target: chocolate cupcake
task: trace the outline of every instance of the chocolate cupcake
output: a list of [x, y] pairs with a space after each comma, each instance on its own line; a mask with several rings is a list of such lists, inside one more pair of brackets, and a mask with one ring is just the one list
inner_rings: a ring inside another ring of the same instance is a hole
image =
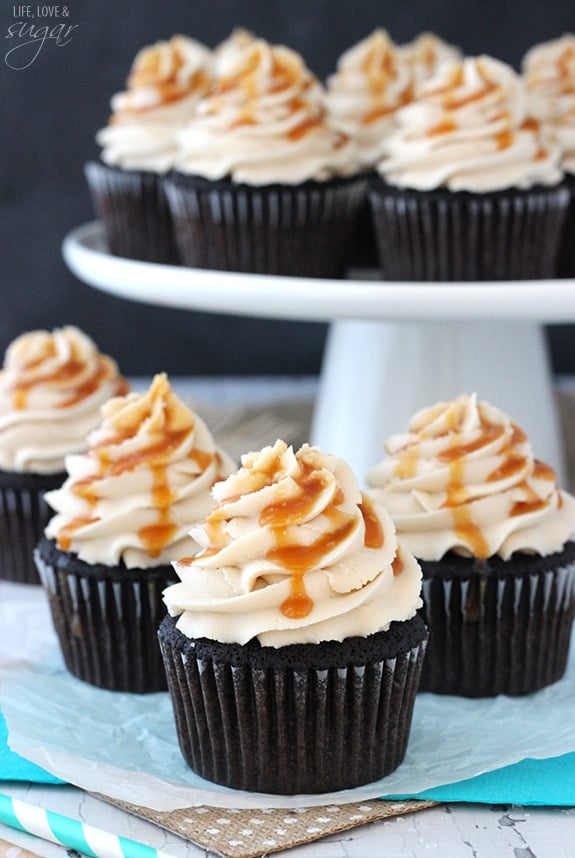
[[430, 639], [420, 685], [421, 690], [474, 697], [529, 694], [558, 680], [565, 672], [575, 608], [575, 544], [570, 540], [575, 528], [575, 498], [558, 489], [554, 472], [534, 457], [526, 434], [497, 408], [466, 395], [423, 410], [413, 417], [405, 434], [390, 437], [385, 446], [388, 456], [367, 475], [372, 497], [387, 509], [395, 523], [398, 538], [419, 560], [423, 574], [423, 616], [429, 627]]
[[397, 544], [389, 516], [363, 496], [349, 467], [341, 460], [305, 445], [296, 453], [281, 440], [271, 447], [243, 456], [240, 471], [214, 486], [215, 509], [192, 533], [203, 549], [196, 557], [173, 564], [181, 580], [163, 594], [169, 611], [159, 631], [181, 751], [188, 765], [201, 776], [232, 788], [283, 794], [329, 792], [377, 780], [398, 767], [405, 753], [427, 632], [419, 615], [421, 576], [416, 560]]
[[544, 132], [561, 149], [561, 167], [565, 171], [570, 197], [570, 202], [559, 250], [556, 274], [560, 277], [575, 277], [575, 35], [567, 32], [561, 37], [535, 46], [528, 51], [522, 61], [522, 71], [527, 90], [529, 115], [539, 122]]
[[187, 533], [190, 524], [206, 515], [213, 506], [210, 487], [233, 470], [233, 462], [217, 447], [204, 423], [175, 396], [165, 375], [157, 375], [148, 391], [110, 399], [102, 409], [102, 422], [89, 436], [87, 453], [66, 458], [68, 477], [60, 489], [47, 494], [47, 501], [57, 514], [50, 520], [35, 555], [39, 573], [48, 596], [54, 624], [67, 669], [79, 679], [106, 689], [144, 693], [166, 689], [166, 681], [157, 641], [157, 628], [165, 612], [160, 594], [175, 577], [170, 563], [174, 558], [195, 553], [199, 547]]
[[296, 53], [282, 46], [272, 46], [260, 39], [248, 39], [218, 53], [215, 82], [208, 96], [199, 102], [195, 114], [179, 136], [180, 147], [176, 165], [165, 184], [182, 263], [194, 267], [257, 273], [318, 277], [341, 277], [345, 274], [358, 211], [365, 194], [365, 180], [357, 175], [352, 146], [345, 136], [330, 126], [325, 109], [323, 88]]
[[415, 100], [396, 112], [396, 128], [385, 140], [385, 154], [377, 166], [380, 177], [370, 184], [369, 197], [384, 278], [392, 280], [427, 281], [506, 280], [548, 278], [554, 276], [560, 239], [569, 201], [569, 191], [562, 182], [559, 148], [542, 133], [538, 123], [528, 117], [525, 87], [520, 77], [507, 65], [489, 57], [482, 56], [444, 65], [421, 87]]
[[33, 331], [20, 335], [7, 349], [0, 378], [0, 578], [20, 583], [40, 584], [33, 558], [33, 550], [48, 520], [50, 512], [43, 499], [44, 492], [60, 486], [66, 476], [64, 464], [65, 455], [82, 451], [86, 446], [85, 435], [99, 423], [101, 405], [110, 397], [128, 389], [113, 359], [99, 353], [93, 341], [75, 327], [68, 326], [54, 331]]
[[178, 258], [169, 209], [163, 189], [163, 176], [172, 168], [176, 151], [176, 133], [193, 112], [198, 99], [207, 91], [211, 81], [211, 52], [195, 40], [182, 36], [174, 36], [167, 42], [162, 41], [143, 49], [137, 54], [127, 81], [127, 90], [115, 95], [111, 100], [112, 114], [108, 126], [97, 133], [96, 140], [102, 148], [99, 160], [88, 163], [85, 168], [85, 175], [91, 191], [96, 212], [104, 227], [108, 248], [112, 254], [133, 259], [162, 263], [178, 263]]

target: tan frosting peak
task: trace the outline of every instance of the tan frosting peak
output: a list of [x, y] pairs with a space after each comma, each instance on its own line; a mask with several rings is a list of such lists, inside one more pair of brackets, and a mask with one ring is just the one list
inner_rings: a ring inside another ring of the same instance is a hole
[[551, 139], [557, 143], [562, 151], [562, 165], [569, 173], [575, 173], [575, 35], [566, 32], [562, 37], [535, 46], [525, 55], [522, 65], [528, 96], [528, 108], [530, 115], [537, 119]]
[[455, 62], [461, 60], [461, 51], [454, 46], [449, 44], [431, 32], [423, 32], [412, 41], [400, 46], [400, 50], [407, 61], [413, 69], [414, 79], [414, 84], [416, 88], [424, 82], [436, 72], [441, 65], [447, 62]]
[[237, 181], [253, 184], [267, 184], [275, 182], [294, 184], [313, 178], [322, 179], [339, 172], [351, 172], [353, 164], [345, 137], [330, 126], [326, 116], [323, 87], [307, 67], [299, 54], [281, 45], [271, 45], [261, 39], [249, 39], [221, 52], [217, 62], [218, 75], [211, 91], [200, 103], [196, 113], [179, 137], [180, 147], [178, 166], [183, 171], [217, 179], [230, 175]]
[[177, 149], [177, 133], [193, 113], [199, 100], [205, 95], [213, 79], [213, 57], [208, 48], [196, 41], [183, 36], [175, 36], [168, 41], [162, 41], [144, 48], [137, 54], [128, 78], [126, 91], [118, 93], [111, 98], [112, 115], [107, 126], [96, 133], [96, 140], [102, 148], [101, 157], [105, 163], [123, 168], [163, 173], [172, 168]]
[[341, 460], [306, 444], [296, 452], [280, 440], [275, 445], [244, 455], [240, 470], [212, 488], [216, 506], [201, 524], [191, 530], [202, 549], [196, 557], [173, 564], [182, 582], [167, 589], [164, 595], [170, 614], [179, 615], [178, 626], [185, 635], [243, 643], [257, 636], [263, 645], [279, 646], [299, 642], [316, 642], [369, 634], [388, 628], [391, 621], [411, 618], [419, 606], [420, 571], [414, 559], [397, 545], [391, 518], [361, 492], [349, 467]]
[[114, 97], [113, 107], [118, 111], [141, 111], [172, 103], [191, 96], [198, 98], [204, 95], [211, 83], [212, 77], [211, 69], [212, 59], [209, 49], [195, 40], [181, 35], [176, 35], [167, 41], [161, 41], [143, 48], [137, 53], [127, 80], [127, 91]]
[[232, 461], [217, 447], [204, 423], [174, 393], [165, 374], [156, 375], [148, 391], [111, 399], [102, 409], [102, 423], [88, 436], [89, 448], [83, 456], [69, 457], [66, 461], [69, 476], [61, 489], [47, 494], [48, 503], [59, 513], [49, 523], [46, 534], [56, 539], [61, 550], [71, 551], [87, 562], [115, 565], [122, 559], [127, 567], [165, 564], [183, 551], [192, 553], [198, 548], [186, 533], [190, 524], [204, 517], [214, 505], [209, 492], [213, 484], [235, 469]]
[[393, 436], [384, 445], [388, 456], [366, 476], [372, 496], [388, 510], [395, 523], [399, 540], [421, 560], [438, 560], [451, 550], [480, 558], [498, 554], [507, 560], [515, 551], [546, 555], [561, 550], [575, 529], [575, 499], [558, 489], [555, 475], [551, 468], [534, 458], [530, 444], [524, 432], [507, 415], [485, 402], [478, 402], [476, 396], [463, 395], [451, 402], [441, 403], [418, 412], [410, 421], [407, 433]]
[[85, 449], [85, 435], [99, 423], [101, 405], [111, 397], [128, 391], [128, 384], [119, 374], [117, 365], [113, 359], [100, 353], [93, 341], [75, 326], [66, 326], [52, 331], [39, 330], [22, 334], [8, 346], [0, 376], [0, 467], [7, 470], [49, 473], [63, 470], [65, 454]]
[[352, 137], [356, 144], [360, 163], [367, 165], [374, 163], [381, 153], [382, 140], [391, 127], [395, 112], [413, 99], [413, 73], [407, 58], [393, 42], [385, 30], [377, 29], [367, 37], [347, 50], [339, 59], [336, 72], [327, 79], [326, 104], [333, 124]]
[[416, 100], [396, 113], [397, 128], [386, 139], [384, 147], [385, 155], [377, 167], [385, 179], [392, 184], [424, 190], [446, 187], [453, 191], [462, 190], [485, 192], [511, 187], [525, 188], [537, 184], [553, 184], [560, 180], [559, 150], [541, 137], [537, 126], [527, 122], [526, 93], [523, 81], [510, 66], [486, 55], [441, 65], [436, 74], [421, 86]]

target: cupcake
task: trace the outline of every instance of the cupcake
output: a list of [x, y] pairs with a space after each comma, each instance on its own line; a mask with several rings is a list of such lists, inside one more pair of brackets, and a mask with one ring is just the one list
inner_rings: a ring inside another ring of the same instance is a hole
[[136, 56], [127, 81], [127, 90], [117, 94], [111, 100], [112, 114], [108, 126], [98, 132], [96, 140], [101, 147], [100, 159], [86, 164], [85, 172], [97, 215], [102, 221], [109, 250], [114, 255], [151, 262], [174, 263], [178, 261], [170, 215], [162, 184], [163, 176], [172, 168], [176, 151], [176, 133], [193, 113], [198, 99], [205, 94], [211, 82], [211, 52], [195, 40], [182, 36], [174, 36], [168, 41], [162, 41], [142, 49]]
[[396, 128], [385, 138], [385, 152], [377, 167], [380, 177], [371, 184], [369, 195], [382, 268], [386, 279], [417, 281], [509, 280], [553, 277], [558, 248], [570, 194], [561, 180], [560, 151], [528, 116], [524, 82], [511, 67], [486, 55], [441, 65], [436, 74], [420, 87], [416, 100], [395, 112]]
[[575, 606], [575, 545], [571, 539], [575, 526], [575, 498], [559, 489], [552, 469], [533, 457], [531, 446], [524, 432], [505, 413], [473, 396], [463, 395], [452, 401], [427, 408], [414, 415], [405, 434], [394, 435], [384, 444], [387, 455], [367, 476], [372, 498], [386, 508], [395, 522], [398, 540], [419, 559], [423, 574], [423, 615], [429, 628], [430, 638], [420, 685], [421, 690], [472, 697], [528, 694], [559, 680], [565, 671]]
[[241, 469], [212, 488], [216, 505], [205, 521], [190, 531], [203, 548], [197, 556], [174, 563], [180, 582], [167, 588], [164, 596], [168, 611], [159, 631], [181, 751], [188, 765], [204, 778], [230, 787], [279, 794], [330, 792], [379, 779], [400, 765], [405, 752], [427, 632], [419, 615], [421, 574], [415, 559], [397, 544], [389, 516], [360, 492], [355, 476], [343, 461], [306, 444], [296, 452], [279, 439], [274, 445], [243, 456]]
[[164, 374], [155, 377], [148, 391], [111, 399], [103, 406], [101, 424], [89, 434], [87, 452], [66, 458], [67, 478], [60, 488], [47, 494], [47, 501], [55, 511], [35, 552], [39, 574], [48, 596], [53, 621], [67, 669], [81, 680], [107, 689], [143, 693], [166, 689], [166, 682], [157, 640], [157, 627], [165, 611], [160, 594], [174, 577], [171, 562], [174, 558], [194, 554], [199, 547], [187, 533], [191, 523], [206, 516], [214, 504], [209, 488], [235, 468], [232, 461], [218, 448], [204, 423], [177, 398]]
[[[326, 105], [332, 124], [353, 140], [359, 166], [365, 170], [372, 171], [383, 156], [386, 137], [393, 130], [396, 111], [413, 100], [416, 87], [443, 61], [457, 57], [457, 51], [430, 34], [423, 34], [411, 43], [401, 47], [395, 45], [385, 30], [378, 29], [350, 48], [339, 59], [336, 72], [327, 79]], [[358, 228], [354, 263], [360, 266], [374, 267], [378, 265], [377, 250], [373, 233], [369, 204], [366, 197]]]
[[330, 126], [326, 113], [323, 87], [307, 68], [299, 55], [287, 48], [248, 38], [243, 45], [237, 39], [232, 49], [219, 51], [215, 84], [179, 136], [179, 152], [174, 170], [165, 183], [181, 259], [187, 266], [234, 271], [318, 277], [341, 277], [345, 272], [356, 215], [364, 195], [365, 181], [353, 172], [356, 168], [352, 146], [345, 136]]
[[40, 584], [33, 558], [33, 550], [49, 517], [49, 510], [43, 500], [44, 492], [58, 487], [65, 478], [64, 458], [67, 454], [79, 452], [86, 447], [85, 435], [99, 423], [101, 405], [110, 397], [127, 390], [127, 383], [120, 377], [116, 363], [109, 357], [100, 354], [92, 340], [74, 326], [67, 326], [50, 332], [41, 330], [23, 333], [8, 346], [0, 374], [0, 540], [2, 547], [0, 555], [0, 578], [21, 583]]
[[562, 37], [537, 45], [527, 52], [521, 65], [528, 95], [528, 111], [561, 150], [561, 165], [566, 174], [570, 195], [570, 203], [560, 247], [557, 268], [558, 277], [575, 277], [575, 35], [566, 32]]

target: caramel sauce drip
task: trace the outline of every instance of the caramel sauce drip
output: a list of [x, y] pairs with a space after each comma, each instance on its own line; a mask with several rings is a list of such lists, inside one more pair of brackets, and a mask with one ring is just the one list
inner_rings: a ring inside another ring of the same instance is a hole
[[500, 133], [495, 136], [496, 144], [498, 150], [502, 150], [508, 148], [512, 145], [515, 136], [511, 130], [507, 129]]
[[66, 552], [70, 550], [71, 545], [74, 533], [79, 529], [92, 523], [97, 520], [90, 517], [79, 517], [74, 519], [62, 528], [60, 530], [57, 536], [57, 545], [61, 550]]
[[429, 129], [427, 133], [427, 137], [441, 136], [439, 135], [450, 133], [457, 130], [457, 124], [452, 120], [448, 120], [446, 119]]
[[[16, 410], [22, 410], [27, 407], [28, 395], [33, 388], [54, 382], [60, 382], [64, 383], [71, 381], [85, 370], [85, 362], [73, 358], [51, 373], [40, 374], [34, 377], [20, 380], [13, 387], [13, 405]], [[91, 377], [78, 384], [69, 397], [58, 405], [58, 409], [66, 409], [78, 404], [95, 392], [105, 380], [113, 376], [114, 370], [109, 360], [102, 356], [98, 356], [95, 370]], [[125, 379], [119, 379], [114, 395], [122, 395], [128, 392], [129, 387]], [[25, 366], [25, 370], [31, 370], [43, 362], [43, 358], [31, 362]]]
[[471, 520], [471, 510], [466, 505], [454, 507], [452, 511], [454, 520], [454, 530], [459, 539], [468, 547], [476, 558], [484, 558], [490, 556], [490, 551], [489, 546], [482, 533], [480, 528]]
[[363, 517], [365, 527], [364, 544], [366, 548], [378, 549], [382, 547], [384, 543], [384, 535], [381, 522], [376, 512], [372, 501], [366, 494], [362, 493], [362, 500], [359, 506], [360, 511]]
[[403, 561], [398, 552], [397, 551], [392, 563], [392, 568], [393, 576], [396, 577], [400, 575], [403, 571], [405, 567]]
[[394, 475], [401, 479], [407, 479], [416, 475], [417, 471], [417, 465], [420, 458], [418, 447], [411, 446], [400, 452], [398, 461], [395, 467]]
[[507, 479], [516, 475], [522, 471], [526, 463], [526, 458], [516, 453], [511, 453], [502, 463], [488, 475], [487, 482], [497, 482], [501, 480]]
[[[167, 429], [156, 440], [139, 450], [129, 453], [114, 460], [110, 455], [110, 448], [134, 436], [137, 427], [130, 427], [101, 442], [99, 446], [93, 446], [89, 453], [98, 461], [98, 467], [95, 473], [72, 484], [72, 491], [94, 508], [99, 499], [94, 484], [104, 478], [117, 476], [146, 464], [152, 473], [152, 504], [157, 514], [157, 520], [152, 524], [143, 527], [138, 530], [138, 536], [149, 555], [155, 558], [172, 539], [177, 531], [177, 525], [171, 520], [170, 507], [176, 497], [169, 486], [166, 463], [172, 451], [178, 448], [190, 434], [190, 426], [175, 430], [168, 427], [174, 417], [166, 406], [166, 417]], [[93, 516], [78, 519], [62, 528], [57, 537], [58, 544], [62, 550], [69, 550], [72, 535], [77, 529], [94, 520]], [[209, 465], [214, 457], [210, 454], [193, 448], [189, 455], [203, 469]]]
[[556, 483], [556, 475], [553, 469], [549, 465], [537, 459], [534, 462], [534, 466], [533, 475], [535, 478], [548, 480]]

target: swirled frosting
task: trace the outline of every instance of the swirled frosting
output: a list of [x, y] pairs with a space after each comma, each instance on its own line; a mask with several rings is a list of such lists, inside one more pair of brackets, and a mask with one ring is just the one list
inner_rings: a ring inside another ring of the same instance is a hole
[[349, 467], [340, 459], [305, 444], [296, 452], [279, 439], [275, 445], [243, 456], [240, 470], [212, 488], [217, 504], [205, 521], [191, 531], [203, 550], [194, 558], [181, 560], [173, 564], [181, 580], [163, 592], [170, 615], [178, 616], [177, 627], [188, 637], [205, 637], [223, 642], [245, 643], [256, 636], [263, 645], [280, 646], [296, 643], [316, 643], [386, 630], [392, 621], [412, 618], [420, 604], [421, 571], [415, 559], [396, 542], [393, 524], [387, 513], [362, 494]]
[[444, 64], [448, 62], [456, 62], [462, 59], [461, 51], [456, 47], [446, 42], [431, 32], [422, 32], [413, 41], [401, 45], [399, 50], [411, 67], [414, 81], [414, 88], [416, 96], [420, 86], [428, 79]]
[[382, 144], [386, 134], [392, 129], [395, 111], [413, 99], [413, 77], [411, 64], [393, 42], [386, 31], [378, 29], [369, 36], [347, 50], [339, 59], [336, 72], [327, 79], [326, 103], [332, 123], [353, 139], [356, 146], [358, 162], [366, 166], [374, 164], [382, 154]]
[[210, 491], [214, 483], [234, 470], [234, 464], [224, 452], [218, 449], [206, 425], [173, 392], [166, 376], [161, 374], [155, 377], [148, 391], [110, 399], [102, 409], [102, 422], [89, 436], [87, 453], [66, 458], [68, 477], [60, 489], [46, 493], [46, 499], [56, 513], [46, 528], [46, 536], [55, 539], [60, 550], [76, 553], [83, 561], [115, 566], [122, 560], [127, 568], [164, 565], [185, 553], [193, 553], [199, 548], [188, 534], [190, 524], [206, 516], [214, 504]]
[[208, 48], [194, 40], [183, 36], [174, 36], [168, 41], [162, 41], [144, 48], [137, 54], [127, 81], [127, 90], [115, 95], [111, 99], [112, 114], [108, 126], [97, 133], [96, 140], [102, 147], [101, 158], [106, 163], [128, 169], [139, 169], [162, 173], [172, 167], [177, 149], [176, 134], [193, 112], [199, 99], [207, 92], [212, 80], [212, 55]]
[[297, 53], [283, 46], [272, 46], [259, 38], [220, 53], [218, 63], [218, 77], [209, 95], [200, 102], [193, 117], [179, 136], [180, 149], [176, 166], [180, 171], [214, 180], [230, 177], [236, 182], [254, 185], [281, 184], [298, 184], [308, 180], [323, 180], [337, 174], [352, 173], [355, 165], [350, 142], [329, 124], [324, 105], [324, 89]]
[[127, 382], [119, 375], [117, 365], [110, 357], [100, 354], [94, 342], [76, 327], [67, 326], [50, 332], [41, 330], [24, 333], [8, 346], [0, 376], [0, 468], [7, 471], [50, 474], [63, 471], [65, 455], [85, 449], [87, 433], [99, 423], [101, 406], [111, 397], [127, 391]]
[[537, 123], [527, 121], [526, 91], [522, 80], [509, 65], [485, 56], [442, 65], [434, 76], [421, 86], [417, 100], [396, 112], [397, 128], [389, 134], [384, 142], [384, 155], [377, 168], [389, 184], [426, 191], [442, 187], [455, 191], [489, 192], [512, 187], [527, 188], [537, 184], [556, 184], [562, 176], [559, 166], [560, 150], [541, 135]]
[[506, 560], [515, 552], [536, 553], [545, 556], [561, 550], [575, 529], [575, 498], [559, 490], [555, 475], [551, 468], [534, 458], [530, 443], [524, 432], [506, 415], [486, 402], [478, 402], [475, 395], [462, 395], [453, 401], [436, 405], [418, 412], [410, 421], [407, 433], [393, 436], [384, 444], [388, 456], [366, 476], [372, 497], [388, 510], [395, 523], [399, 540], [421, 560], [440, 560], [449, 550], [478, 558], [499, 555]]
[[562, 37], [537, 45], [527, 52], [523, 60], [522, 69], [527, 89], [529, 114], [541, 123], [544, 130], [558, 145], [562, 151], [562, 167], [567, 172], [575, 174], [575, 35], [566, 32]]

